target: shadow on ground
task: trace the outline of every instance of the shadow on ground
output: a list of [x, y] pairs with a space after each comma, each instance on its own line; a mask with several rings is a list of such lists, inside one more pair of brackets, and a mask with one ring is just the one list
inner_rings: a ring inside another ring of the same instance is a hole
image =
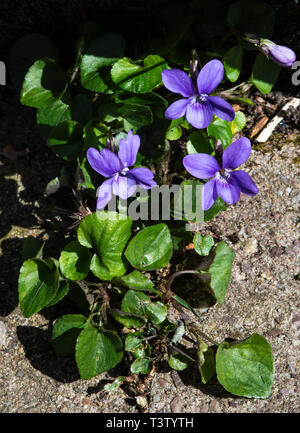
[[[0, 207], [1, 211], [0, 226], [0, 316], [8, 316], [18, 304], [17, 283], [19, 270], [22, 264], [22, 250], [24, 239], [31, 235], [47, 240], [46, 253], [57, 254], [57, 242], [63, 243], [68, 226], [72, 224], [73, 220], [65, 216], [63, 220], [54, 210], [54, 206], [64, 206], [71, 214], [75, 207], [69, 193], [63, 192], [64, 196], [60, 198], [59, 193], [46, 199], [43, 196], [43, 192], [48, 182], [59, 175], [63, 162], [51, 151], [47, 147], [37, 130], [35, 115], [36, 110], [22, 106], [19, 102], [19, 96], [12, 86], [1, 87], [0, 118], [1, 125], [0, 136], [0, 167], [1, 171], [0, 190]], [[16, 154], [11, 154], [7, 147], [11, 147]]]
[[45, 331], [31, 326], [17, 326], [17, 335], [25, 350], [25, 355], [35, 369], [52, 378], [59, 382], [66, 383], [73, 382], [79, 379], [79, 376], [75, 361], [69, 358], [58, 358], [53, 349], [50, 340], [51, 337], [49, 331]]

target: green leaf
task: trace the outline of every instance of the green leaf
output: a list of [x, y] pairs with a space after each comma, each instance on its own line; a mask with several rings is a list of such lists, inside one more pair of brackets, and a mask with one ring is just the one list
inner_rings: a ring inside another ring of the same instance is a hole
[[160, 302], [154, 302], [148, 305], [147, 305], [145, 309], [145, 313], [150, 322], [154, 324], [154, 325], [158, 325], [160, 324], [166, 319], [168, 307]]
[[207, 256], [209, 253], [214, 244], [214, 241], [212, 237], [208, 235], [204, 236], [204, 237], [199, 234], [201, 233], [196, 233], [193, 239], [194, 247], [195, 251], [200, 255], [203, 256]]
[[98, 375], [103, 372], [108, 371], [117, 365], [121, 360], [123, 356], [122, 341], [114, 331], [100, 331], [91, 324], [87, 324], [83, 331], [80, 334], [77, 340], [75, 356], [76, 361], [79, 372], [82, 379], [88, 379]]
[[150, 40], [150, 51], [163, 55], [168, 53], [177, 46], [193, 22], [197, 17], [197, 10], [195, 10], [195, 2], [174, 2], [170, 2], [174, 4], [167, 4], [167, 6], [162, 8], [157, 15], [156, 19], [158, 20], [160, 27], [164, 30], [164, 34], [160, 37], [156, 37]]
[[47, 304], [47, 308], [52, 306], [56, 304], [60, 301], [68, 294], [69, 288], [69, 282], [67, 281], [63, 281], [63, 279], [60, 283], [59, 287], [54, 298]]
[[89, 271], [90, 264], [92, 255], [87, 248], [83, 246], [77, 241], [72, 241], [64, 247], [59, 259], [59, 263], [61, 271], [65, 277], [71, 280], [81, 280], [85, 278]]
[[150, 298], [142, 292], [138, 292], [131, 290], [129, 290], [122, 299], [121, 306], [122, 311], [134, 314], [141, 317], [142, 318], [144, 318], [147, 304], [150, 304], [151, 302]]
[[210, 281], [210, 285], [216, 298], [219, 304], [223, 304], [225, 300], [226, 290], [229, 284], [231, 276], [232, 265], [235, 255], [231, 248], [224, 242], [220, 242], [217, 246], [215, 250], [215, 256], [213, 262], [210, 266], [208, 270], [211, 278]]
[[87, 95], [80, 93], [72, 100], [71, 105], [71, 112], [72, 120], [76, 121], [82, 124], [83, 125], [87, 124], [89, 122], [93, 116], [93, 112], [92, 107], [90, 100]]
[[30, 236], [24, 240], [23, 248], [22, 253], [22, 257], [23, 261], [24, 261], [31, 258], [37, 258], [41, 259], [43, 254], [43, 250], [45, 243], [36, 238], [32, 236]]
[[242, 62], [243, 50], [240, 44], [237, 45], [229, 49], [225, 54], [223, 58], [224, 67], [225, 69], [225, 73], [227, 77], [231, 82], [235, 82], [238, 78], [240, 74], [242, 66]]
[[70, 281], [69, 283], [70, 289], [67, 296], [68, 300], [69, 300], [79, 308], [84, 314], [84, 315], [88, 316], [90, 311], [90, 305], [88, 301], [85, 293], [80, 284]]
[[46, 198], [53, 194], [54, 194], [60, 189], [61, 185], [61, 181], [59, 177], [57, 177], [48, 182], [48, 183], [45, 188], [43, 194], [44, 198]]
[[182, 134], [182, 130], [180, 126], [179, 125], [175, 126], [174, 125], [174, 120], [173, 120], [170, 125], [166, 132], [166, 138], [171, 141], [174, 141], [180, 138]]
[[82, 125], [72, 120], [68, 120], [61, 123], [52, 129], [49, 135], [47, 142], [48, 146], [56, 153], [64, 159], [67, 160], [71, 160], [75, 158], [81, 151], [83, 146], [82, 129]]
[[210, 209], [204, 211], [204, 220], [205, 222], [210, 220], [216, 216], [220, 211], [224, 211], [226, 210], [226, 206], [224, 201], [223, 200], [219, 195], [217, 199]]
[[197, 317], [201, 319], [202, 319], [200, 314], [199, 314], [183, 299], [177, 295], [175, 293], [174, 298], [181, 306], [182, 306], [190, 311]]
[[[201, 198], [202, 188], [204, 184], [202, 181], [189, 179], [182, 182], [181, 185], [181, 191], [174, 194], [174, 203], [175, 213], [177, 216], [177, 218], [181, 218], [185, 221], [195, 222], [199, 222], [208, 221], [213, 218], [222, 210], [227, 210], [223, 200], [219, 196], [210, 209], [203, 212], [201, 205]], [[181, 215], [180, 212], [180, 199], [181, 201]], [[176, 214], [179, 212], [179, 215]]]
[[187, 141], [186, 148], [188, 154], [201, 153], [206, 153], [211, 154], [213, 150], [213, 148], [207, 135], [202, 131], [198, 132], [192, 132], [189, 136]]
[[43, 108], [39, 108], [37, 111], [37, 121], [40, 133], [44, 139], [48, 139], [49, 135], [52, 128], [67, 120], [71, 120], [71, 113], [69, 104], [61, 99], [56, 99], [52, 104], [48, 106]]
[[153, 120], [153, 117], [151, 109], [149, 107], [145, 106], [130, 104], [125, 104], [119, 107], [117, 112], [119, 116], [124, 119], [124, 128], [127, 132], [132, 129], [134, 133], [140, 128], [151, 124]]
[[231, 98], [231, 102], [234, 103], [234, 102], [238, 104], [255, 105], [255, 103], [249, 98], [245, 97], [241, 97], [233, 95]]
[[[138, 347], [144, 344], [144, 340], [135, 335], [131, 334], [127, 337], [126, 336], [125, 345], [125, 350], [131, 352], [135, 351]], [[136, 334], [135, 332], [134, 334]], [[139, 332], [138, 334], [140, 334]]]
[[213, 349], [203, 342], [201, 342], [198, 348], [197, 352], [197, 356], [198, 364], [201, 376], [202, 383], [206, 384], [214, 375], [216, 370], [215, 362], [215, 358]]
[[137, 315], [132, 313], [128, 313], [114, 308], [109, 310], [111, 314], [115, 320], [123, 325], [127, 328], [139, 328], [145, 325], [145, 320]]
[[189, 362], [188, 358], [183, 355], [184, 354], [176, 353], [171, 353], [169, 356], [168, 362], [170, 367], [173, 369], [178, 371], [182, 371], [186, 369], [191, 363]]
[[104, 390], [107, 392], [111, 392], [119, 388], [122, 383], [125, 382], [127, 378], [124, 376], [119, 376], [111, 383], [109, 383], [104, 386]]
[[139, 358], [134, 361], [131, 366], [130, 371], [134, 374], [149, 374], [153, 367], [153, 363], [152, 359], [148, 358], [144, 357], [146, 358]]
[[230, 127], [229, 122], [219, 118], [215, 118], [209, 125], [207, 128], [207, 132], [210, 137], [214, 137], [216, 139], [220, 139], [222, 143], [224, 149], [230, 145], [232, 141], [232, 133]]
[[230, 27], [236, 30], [239, 34], [250, 33], [258, 35], [261, 37], [269, 38], [272, 34], [275, 22], [275, 10], [271, 5], [261, 1], [255, 0], [247, 1], [249, 0], [241, 0], [235, 2], [229, 7], [228, 12], [227, 21]]
[[29, 259], [24, 262], [19, 275], [18, 287], [20, 306], [24, 317], [29, 317], [36, 313], [48, 305], [55, 296], [59, 287], [59, 273], [55, 263], [51, 258], [46, 262], [40, 259]]
[[179, 319], [175, 325], [174, 333], [172, 337], [171, 342], [173, 344], [177, 344], [181, 339], [184, 335], [186, 331], [186, 329], [185, 325], [183, 321]]
[[137, 359], [140, 358], [149, 357], [151, 354], [151, 349], [149, 344], [147, 344], [144, 340], [143, 344], [142, 344], [135, 349], [132, 353], [133, 357]]
[[121, 91], [121, 93], [117, 92], [114, 96], [114, 100], [118, 103], [134, 105], [146, 106], [150, 107], [153, 113], [160, 118], [164, 118], [164, 114], [167, 108], [168, 108], [168, 104], [166, 100], [161, 96], [153, 92], [150, 92], [142, 94], [134, 94]]
[[238, 111], [235, 113], [235, 117], [233, 121], [229, 122], [230, 127], [232, 134], [233, 135], [240, 131], [245, 127], [246, 123], [246, 117], [242, 111]]
[[116, 61], [124, 55], [125, 41], [121, 35], [114, 33], [108, 33], [94, 40], [86, 50], [82, 58], [80, 67], [81, 73], [81, 82], [84, 88], [97, 92], [102, 93], [107, 91], [109, 87], [109, 84], [107, 80], [107, 67], [111, 66]]
[[66, 357], [73, 356], [75, 352], [76, 341], [80, 333], [85, 326], [87, 318], [82, 315], [76, 314], [68, 314], [70, 315], [65, 315], [60, 318], [55, 322], [52, 333], [52, 341], [54, 349], [57, 355], [62, 357]]
[[94, 121], [91, 121], [84, 127], [83, 136], [86, 150], [90, 147], [94, 147], [100, 151], [102, 150], [102, 148], [106, 146], [106, 141], [108, 136], [109, 130], [109, 128], [103, 123], [94, 123]]
[[44, 35], [36, 33], [31, 33], [22, 37], [15, 42], [10, 53], [8, 67], [11, 79], [18, 90], [21, 90], [24, 78], [28, 71], [35, 61], [45, 57], [58, 60], [58, 52], [54, 44], [51, 39]]
[[65, 78], [62, 72], [53, 59], [42, 59], [36, 61], [30, 68], [25, 77], [22, 88], [21, 95], [21, 103], [25, 105], [37, 108], [45, 107], [53, 103], [56, 99], [60, 97], [66, 85]]
[[155, 289], [153, 284], [152, 281], [143, 274], [140, 272], [136, 270], [135, 270], [128, 274], [121, 277], [115, 281], [116, 285], [119, 282], [124, 283], [126, 287], [136, 290], [141, 291], [149, 291], [157, 294], [162, 297], [162, 293]]
[[201, 197], [202, 189], [204, 184], [202, 181], [194, 180], [186, 180], [181, 183], [181, 189], [174, 194], [174, 215], [177, 219], [181, 219], [181, 218], [185, 221], [197, 222], [203, 221], [203, 211], [201, 207]]
[[279, 65], [268, 59], [264, 54], [261, 53], [257, 55], [254, 63], [251, 78], [252, 83], [264, 94], [269, 93], [272, 89], [277, 79], [281, 69]]
[[240, 343], [231, 344], [224, 342], [218, 347], [216, 358], [216, 366], [217, 376], [219, 381], [227, 391], [239, 396], [259, 398], [266, 398], [270, 396], [273, 383], [273, 357], [271, 347], [264, 337], [254, 333], [250, 338]]
[[167, 68], [167, 64], [163, 58], [157, 55], [148, 55], [144, 60], [142, 66], [125, 57], [116, 62], [111, 69], [111, 76], [113, 81], [123, 89], [133, 93], [147, 93], [156, 87], [161, 84], [161, 74], [163, 70]]
[[84, 246], [88, 248], [92, 248], [97, 251], [93, 256], [90, 269], [94, 274], [98, 278], [109, 281], [116, 277], [124, 275], [126, 271], [126, 267], [123, 261], [122, 253], [125, 246], [131, 235], [131, 230], [132, 222], [129, 217], [120, 215], [114, 212], [104, 212], [96, 212], [87, 216], [80, 224], [78, 231], [78, 241]]
[[172, 255], [173, 250], [171, 234], [168, 228], [165, 224], [158, 224], [146, 228], [140, 231], [130, 242], [125, 252], [126, 257], [132, 266], [140, 270], [146, 270], [148, 271], [158, 269], [167, 266]]

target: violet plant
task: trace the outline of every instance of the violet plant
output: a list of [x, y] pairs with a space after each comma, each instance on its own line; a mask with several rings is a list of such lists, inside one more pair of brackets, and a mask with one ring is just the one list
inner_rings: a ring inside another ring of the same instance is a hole
[[[74, 313], [64, 315], [55, 322], [52, 334], [54, 348], [58, 356], [74, 356], [81, 379], [88, 379], [118, 366], [122, 374], [105, 388], [109, 391], [121, 385], [133, 387], [137, 395], [148, 394], [143, 377], [150, 378], [165, 360], [174, 370], [199, 369], [199, 381], [220, 383], [227, 391], [239, 396], [265, 398], [271, 394], [274, 373], [272, 349], [264, 337], [256, 334], [238, 342], [215, 341], [201, 329], [198, 320], [201, 316], [196, 306], [192, 306], [184, 289], [178, 290], [175, 279], [183, 275], [196, 279], [195, 288], [201, 288], [214, 303], [224, 304], [230, 281], [234, 253], [230, 246], [198, 231], [186, 231], [186, 224], [197, 222], [183, 214], [181, 220], [134, 220], [122, 212], [121, 200], [132, 200], [138, 186], [150, 197], [151, 192], [161, 184], [170, 185], [175, 177], [179, 183], [181, 192], [187, 184], [192, 187], [192, 206], [196, 201], [196, 186], [202, 187], [202, 204], [204, 223], [223, 211], [229, 211], [243, 193], [252, 196], [258, 193], [257, 186], [246, 171], [236, 169], [246, 162], [251, 152], [250, 140], [242, 134], [247, 119], [242, 111], [234, 111], [231, 103], [252, 104], [250, 90], [253, 86], [267, 94], [275, 84], [281, 66], [289, 66], [294, 59], [290, 49], [279, 47], [266, 39], [272, 35], [273, 7], [257, 1], [251, 2], [238, 1], [228, 6], [224, 3], [217, 17], [214, 9], [203, 9], [196, 3], [171, 5], [161, 17], [179, 13], [188, 18], [189, 26], [167, 21], [162, 24], [160, 37], [150, 35], [149, 54], [127, 45], [122, 35], [108, 31], [94, 23], [87, 23], [76, 47], [76, 58], [68, 71], [63, 71], [57, 61], [56, 49], [50, 39], [37, 35], [23, 38], [15, 44], [11, 56], [11, 76], [21, 90], [21, 103], [37, 109], [37, 121], [42, 135], [51, 149], [68, 162], [67, 176], [63, 173], [48, 184], [45, 191], [46, 196], [58, 194], [62, 186], [72, 188], [80, 206], [76, 211], [77, 222], [67, 235], [68, 241], [56, 259], [43, 254], [44, 243], [30, 237], [24, 244], [22, 268], [19, 277], [19, 299], [23, 316], [28, 317], [58, 303], [69, 302], [74, 308]], [[203, 12], [217, 19], [231, 32], [233, 46], [219, 35], [203, 38], [204, 46], [199, 42], [198, 32], [204, 24]], [[239, 78], [242, 68], [243, 52], [252, 55], [254, 62], [247, 81], [231, 87]], [[18, 53], [30, 51], [25, 77], [20, 77], [14, 67]], [[119, 206], [114, 212], [105, 209], [116, 196]], [[32, 54], [33, 46], [43, 46], [43, 56]], [[194, 351], [186, 351], [186, 338], [193, 339]], [[181, 318], [175, 322], [170, 312], [175, 309]], [[249, 31], [255, 31], [258, 36], [244, 36]], [[174, 93], [183, 97], [174, 101]], [[253, 30], [249, 16], [256, 23]], [[253, 51], [253, 46], [267, 55]], [[141, 55], [133, 60], [127, 56]]]

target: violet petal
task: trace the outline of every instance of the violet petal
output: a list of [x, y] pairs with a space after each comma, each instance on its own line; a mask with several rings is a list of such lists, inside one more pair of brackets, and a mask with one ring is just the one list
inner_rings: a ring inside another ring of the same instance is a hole
[[235, 180], [241, 188], [241, 192], [248, 195], [254, 195], [258, 193], [258, 189], [256, 185], [252, 179], [249, 174], [241, 170], [237, 170], [232, 172], [231, 175]]
[[131, 177], [135, 179], [136, 183], [144, 189], [149, 189], [157, 185], [156, 181], [153, 179], [154, 175], [152, 171], [150, 169], [143, 167], [139, 167], [128, 170], [127, 177]]
[[202, 190], [201, 205], [203, 210], [207, 210], [213, 205], [216, 200], [218, 196], [216, 186], [216, 181], [214, 177], [213, 179], [209, 180], [204, 186]]
[[210, 178], [215, 175], [215, 173], [219, 171], [220, 167], [218, 163], [215, 158], [208, 154], [201, 153], [194, 154], [188, 155], [183, 158], [183, 164], [186, 170], [195, 177], [201, 179], [206, 179]]
[[117, 196], [118, 196], [122, 199], [126, 199], [132, 195], [133, 195], [136, 189], [136, 183], [135, 179], [125, 176], [119, 175], [114, 178], [112, 185], [113, 193]]
[[168, 119], [173, 119], [171, 120], [177, 119], [185, 115], [187, 106], [189, 102], [189, 100], [187, 99], [178, 99], [180, 100], [176, 101], [169, 106], [165, 113], [165, 117]]
[[117, 155], [116, 155], [111, 151], [107, 149], [102, 149], [100, 152], [93, 148], [89, 148], [87, 152], [87, 158], [89, 163], [93, 169], [105, 177], [110, 177], [114, 174], [120, 171], [121, 167], [121, 163]]
[[112, 186], [113, 178], [110, 178], [103, 182], [101, 186], [97, 189], [97, 209], [103, 209], [110, 200], [112, 195]]
[[227, 168], [234, 169], [247, 161], [250, 155], [251, 151], [251, 143], [249, 139], [245, 137], [242, 137], [237, 140], [228, 146], [223, 153], [222, 162], [223, 160], [223, 168]]
[[221, 181], [217, 179], [216, 180], [216, 186], [218, 195], [227, 203], [229, 204], [233, 204], [237, 202], [239, 200], [240, 196], [241, 189], [239, 185], [235, 182], [235, 181], [231, 176], [231, 179], [229, 180], [222, 179]]
[[126, 140], [122, 139], [119, 142], [119, 147], [118, 156], [124, 167], [128, 167], [132, 166], [136, 162], [136, 158], [140, 145], [140, 137], [137, 135], [132, 133], [132, 131], [129, 131]]
[[211, 94], [214, 90], [221, 82], [224, 76], [224, 67], [221, 61], [215, 59], [208, 62], [204, 66], [200, 71], [197, 78], [197, 82], [198, 90], [199, 94], [207, 94], [207, 95]]
[[185, 72], [178, 69], [169, 69], [162, 71], [162, 80], [166, 88], [172, 92], [180, 94], [185, 97], [189, 97], [196, 94], [193, 84], [191, 79]]
[[228, 102], [221, 98], [216, 96], [210, 96], [208, 99], [212, 106], [213, 113], [218, 117], [226, 121], [232, 121], [235, 117], [235, 112], [231, 105]]
[[187, 119], [190, 124], [196, 128], [200, 129], [204, 129], [205, 128], [209, 125], [212, 120], [213, 116], [212, 108], [210, 102], [208, 101], [203, 103], [199, 102], [190, 102], [187, 107], [186, 116]]

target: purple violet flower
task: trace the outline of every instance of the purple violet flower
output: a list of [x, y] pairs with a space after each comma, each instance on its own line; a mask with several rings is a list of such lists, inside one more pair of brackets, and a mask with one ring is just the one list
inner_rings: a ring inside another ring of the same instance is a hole
[[291, 49], [287, 47], [275, 44], [275, 43], [267, 39], [261, 39], [259, 45], [260, 50], [269, 58], [281, 66], [286, 67], [291, 67], [296, 60], [296, 56], [295, 52]]
[[165, 112], [165, 117], [169, 119], [176, 119], [186, 115], [187, 121], [196, 128], [201, 129], [205, 128], [211, 123], [214, 114], [226, 121], [232, 121], [236, 115], [230, 104], [221, 98], [216, 96], [209, 96], [222, 81], [224, 74], [224, 67], [221, 61], [217, 60], [212, 60], [205, 64], [198, 74], [197, 81], [197, 89], [195, 89], [192, 79], [183, 71], [176, 69], [166, 70], [162, 71], [162, 80], [166, 88], [172, 92], [181, 94], [184, 98], [172, 103]]
[[202, 206], [203, 210], [208, 210], [213, 204], [219, 195], [227, 204], [234, 204], [239, 200], [241, 192], [248, 195], [254, 195], [258, 193], [258, 188], [247, 173], [241, 170], [232, 171], [245, 162], [246, 162], [250, 155], [251, 151], [251, 143], [248, 138], [242, 137], [234, 142], [225, 149], [222, 156], [222, 169], [214, 157], [208, 154], [201, 153], [197, 154], [191, 154], [184, 157], [183, 164], [186, 170], [195, 177], [201, 179], [207, 179], [211, 178], [204, 186], [202, 192]]
[[122, 139], [119, 142], [119, 146], [118, 155], [108, 149], [104, 148], [100, 152], [93, 148], [89, 148], [87, 152], [87, 159], [92, 168], [97, 172], [108, 179], [104, 181], [98, 189], [97, 194], [97, 209], [103, 209], [110, 200], [113, 193], [122, 199], [126, 199], [134, 194], [137, 185], [144, 189], [149, 189], [157, 184], [153, 179], [154, 175], [150, 169], [143, 167], [139, 167], [130, 169], [129, 167], [134, 165], [136, 161], [136, 157], [140, 146], [140, 139], [138, 135], [135, 135], [129, 130], [126, 140]]

